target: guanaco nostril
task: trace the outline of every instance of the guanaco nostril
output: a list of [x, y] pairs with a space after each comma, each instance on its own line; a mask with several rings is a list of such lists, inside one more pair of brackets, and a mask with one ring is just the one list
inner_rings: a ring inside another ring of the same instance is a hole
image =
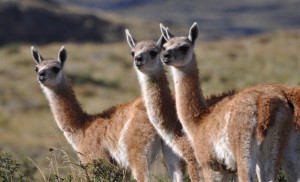
[[144, 63], [143, 60], [142, 56], [138, 56], [136, 57], [135, 58], [135, 66], [141, 67], [141, 65], [142, 67]]
[[140, 56], [139, 56], [134, 59], [137, 61], [143, 61], [143, 58]]
[[167, 52], [163, 54], [164, 58], [170, 58], [171, 56], [169, 52]]
[[47, 73], [43, 70], [44, 71], [41, 71], [37, 74], [40, 76], [45, 76], [46, 74]]

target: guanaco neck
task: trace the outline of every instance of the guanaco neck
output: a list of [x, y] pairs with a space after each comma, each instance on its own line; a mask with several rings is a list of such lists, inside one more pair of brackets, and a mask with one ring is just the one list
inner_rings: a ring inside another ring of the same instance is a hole
[[138, 71], [138, 76], [142, 90], [143, 97], [145, 102], [146, 109], [151, 122], [159, 133], [170, 146], [174, 146], [177, 139], [183, 135], [182, 127], [177, 117], [174, 98], [173, 99], [165, 71], [161, 64], [161, 70], [157, 71], [152, 75], [147, 75]]
[[81, 107], [75, 95], [73, 90], [69, 79], [64, 76], [63, 77], [61, 83], [54, 88], [49, 88], [42, 85], [41, 86], [49, 102], [52, 112], [57, 123], [59, 127], [62, 131], [71, 133], [75, 133], [83, 128], [85, 123], [89, 119], [89, 115], [84, 112]]
[[175, 88], [176, 106], [178, 116], [183, 125], [184, 128], [188, 135], [193, 133], [197, 133], [197, 127], [200, 123], [202, 118], [207, 111], [207, 106], [200, 84], [199, 72], [195, 55], [193, 55], [190, 61], [187, 66], [181, 67], [172, 67]]

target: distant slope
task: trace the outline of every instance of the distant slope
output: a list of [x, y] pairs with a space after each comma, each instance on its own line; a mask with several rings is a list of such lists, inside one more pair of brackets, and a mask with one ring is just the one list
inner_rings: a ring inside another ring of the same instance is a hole
[[177, 0], [93, 0], [56, 0], [65, 3], [72, 3], [90, 8], [103, 10], [116, 13], [127, 16], [133, 16], [165, 23], [169, 26], [176, 25], [186, 26], [190, 25], [196, 20], [199, 24], [202, 34], [205, 34], [205, 38], [213, 39], [231, 36], [241, 36], [250, 35], [282, 29], [296, 29], [300, 28], [300, 0], [267, 0], [263, 1], [259, 0], [247, 0], [243, 1], [235, 0], [225, 0], [227, 1], [217, 0], [187, 1]]
[[171, 30], [179, 34], [187, 33], [187, 30], [194, 21], [198, 22], [200, 29], [200, 39], [215, 39], [245, 36], [284, 29], [300, 29], [300, 0], [268, 0], [264, 1], [256, 0], [248, 1], [228, 0], [224, 1], [218, 0], [205, 0], [196, 2], [176, 0], [84, 0], [0, 0], [0, 45], [18, 42], [23, 42], [33, 44], [40, 44], [54, 42], [105, 42], [124, 41], [124, 29], [129, 28], [135, 37], [145, 39], [152, 38], [157, 39], [160, 34], [158, 22], [162, 22], [171, 28]]
[[88, 41], [93, 42], [101, 42], [114, 41], [123, 39], [124, 26], [113, 22], [106, 18], [101, 17], [91, 13], [84, 13], [68, 9], [56, 3], [49, 1], [36, 0], [16, 1], [8, 1], [0, 0], [0, 13], [1, 17], [0, 26], [0, 44], [19, 42], [39, 43], [60, 42], [67, 41], [80, 42], [84, 42]]

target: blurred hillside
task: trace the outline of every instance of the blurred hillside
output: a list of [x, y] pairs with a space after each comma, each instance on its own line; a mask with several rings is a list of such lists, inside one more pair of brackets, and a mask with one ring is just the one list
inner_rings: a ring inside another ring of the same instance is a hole
[[165, 23], [169, 26], [173, 25], [190, 26], [194, 21], [198, 21], [203, 38], [208, 39], [217, 39], [227, 37], [236, 37], [252, 35], [272, 31], [286, 29], [295, 29], [300, 28], [300, 0], [245, 0], [241, 1], [235, 0], [211, 0], [193, 1], [171, 0], [55, 0], [57, 1], [67, 3], [71, 3], [90, 8], [101, 10], [108, 12], [113, 12], [125, 16], [137, 17], [141, 18]]
[[0, 12], [2, 21], [0, 21], [0, 44], [15, 42], [24, 42], [45, 43], [59, 41], [73, 41], [78, 42], [82, 41], [103, 42], [119, 40], [121, 37], [121, 31], [123, 34], [123, 26], [115, 23], [104, 18], [92, 14], [69, 10], [58, 4], [50, 1], [30, 0], [24, 1], [1, 1], [0, 6]]
[[[64, 42], [68, 41], [75, 42], [110, 42], [119, 41], [124, 39], [124, 31], [125, 27], [131, 27], [132, 23], [131, 24], [132, 19], [128, 20], [125, 18], [121, 19], [115, 15], [106, 13], [97, 12], [74, 6], [65, 6], [51, 0], [28, 0], [24, 1], [18, 0], [0, 0], [0, 45], [17, 42], [35, 44], [43, 44], [53, 42]], [[150, 27], [152, 23], [145, 23]], [[135, 20], [134, 22], [139, 22], [139, 20]]]
[[157, 38], [160, 33], [157, 23], [162, 22], [181, 33], [185, 33], [183, 28], [191, 25], [194, 21], [198, 22], [201, 31], [200, 38], [208, 40], [232, 37], [239, 37], [286, 29], [296, 29], [300, 28], [300, 0], [288, 0], [284, 1], [276, 0], [268, 0], [264, 1], [254, 0], [239, 1], [233, 0], [219, 1], [221, 0], [208, 0], [196, 2], [191, 1], [169, 0], [160, 1], [140, 0], [59, 0], [0, 0], [0, 45], [17, 42], [35, 44], [55, 42], [107, 42], [124, 41], [124, 28], [132, 28], [140, 35], [147, 35], [147, 38]]

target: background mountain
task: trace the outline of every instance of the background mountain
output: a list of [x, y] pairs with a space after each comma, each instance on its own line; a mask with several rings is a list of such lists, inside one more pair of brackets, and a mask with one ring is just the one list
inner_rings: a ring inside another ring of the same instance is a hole
[[[66, 6], [50, 0], [28, 0], [24, 1], [18, 0], [0, 0], [0, 45], [17, 42], [30, 43], [37, 44], [35, 43], [43, 44], [53, 42], [110, 42], [119, 41], [124, 39], [124, 31], [125, 27], [129, 27], [133, 23], [125, 18], [121, 19], [113, 14], [97, 12], [74, 6]], [[137, 19], [135, 22], [139, 22]]]
[[282, 29], [300, 28], [300, 0], [263, 0], [244, 0], [240, 1], [234, 0], [211, 0], [193, 1], [171, 0], [85, 0], [56, 0], [65, 3], [72, 3], [90, 8], [116, 13], [125, 16], [137, 17], [141, 18], [165, 23], [169, 26], [174, 25], [189, 26], [195, 21], [197, 21], [199, 25], [204, 38], [211, 39], [230, 37], [244, 36], [267, 32]]
[[219, 0], [189, 1], [183, 2], [179, 0], [111, 0], [28, 0], [24, 1], [20, 0], [0, 0], [0, 45], [16, 42], [41, 43], [73, 41], [71, 42], [112, 42], [124, 40], [124, 28], [134, 28], [134, 32], [139, 35], [147, 34], [149, 38], [156, 38], [159, 33], [158, 23], [162, 22], [177, 32], [184, 33], [189, 26], [196, 20], [199, 24], [201, 32], [201, 39], [207, 39], [209, 40], [230, 37], [239, 37], [280, 30], [285, 29], [296, 29], [300, 27], [300, 0], [267, 0], [263, 1], [255, 0], [251, 1], [247, 0], [242, 1], [230, 0], [223, 1]]
[[[116, 24], [113, 22], [102, 17], [88, 13], [84, 13], [76, 11], [69, 10], [57, 3], [49, 1], [33, 1], [29, 2], [25, 1], [10, 1], [8, 2], [1, 2], [0, 9], [1, 19], [6, 21], [1, 21], [0, 26], [0, 43], [9, 43], [18, 41], [23, 42], [27, 42], [44, 43], [58, 41], [102, 41], [100, 42], [120, 40], [120, 33], [123, 29], [122, 25]], [[109, 32], [115, 32], [112, 36]]]

